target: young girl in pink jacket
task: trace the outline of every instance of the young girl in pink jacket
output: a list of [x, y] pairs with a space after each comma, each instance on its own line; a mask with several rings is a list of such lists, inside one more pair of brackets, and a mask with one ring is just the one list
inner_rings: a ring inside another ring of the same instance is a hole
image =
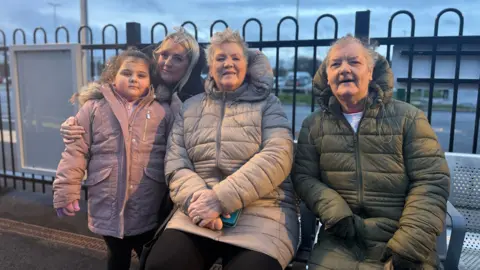
[[156, 97], [151, 82], [151, 76], [154, 72], [154, 65], [144, 53], [136, 50], [127, 50], [111, 59], [104, 70], [99, 81], [88, 85], [72, 98], [78, 100], [80, 109], [76, 116], [76, 122], [86, 130], [83, 138], [66, 145], [58, 166], [56, 178], [53, 184], [54, 196], [54, 207], [59, 215], [73, 216], [79, 209], [78, 201], [80, 197], [82, 180], [87, 171], [85, 184], [88, 188], [88, 226], [91, 231], [103, 236], [108, 248], [108, 269], [129, 269], [132, 248], [140, 256], [143, 245], [153, 237], [156, 229], [170, 207], [168, 190], [164, 176], [164, 159], [169, 131], [173, 120], [167, 101]]

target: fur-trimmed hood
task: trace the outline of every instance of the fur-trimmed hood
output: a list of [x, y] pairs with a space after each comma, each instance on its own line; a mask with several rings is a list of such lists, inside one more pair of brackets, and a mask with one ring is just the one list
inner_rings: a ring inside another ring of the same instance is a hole
[[[102, 92], [102, 88], [107, 88], [113, 91], [113, 87], [111, 85], [107, 84], [102, 84], [98, 82], [91, 82], [81, 88], [79, 92], [74, 94], [70, 100], [72, 104], [78, 101], [79, 107], [81, 107], [89, 100], [99, 100], [104, 98], [104, 96]], [[157, 100], [158, 102], [158, 98], [154, 95], [153, 90], [149, 90], [149, 92], [145, 96], [153, 95], [153, 98]]]
[[104, 97], [100, 89], [101, 89], [102, 85], [100, 83], [96, 82], [91, 82], [81, 88], [79, 92], [74, 94], [70, 100], [72, 104], [73, 103], [75, 103], [76, 100], [81, 108], [88, 100], [96, 100], [103, 99]]

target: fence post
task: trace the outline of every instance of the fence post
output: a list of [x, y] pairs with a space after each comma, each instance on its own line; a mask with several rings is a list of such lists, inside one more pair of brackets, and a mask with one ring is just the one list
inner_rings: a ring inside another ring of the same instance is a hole
[[368, 43], [369, 41], [370, 19], [370, 10], [365, 10], [367, 11], [357, 11], [356, 13], [355, 26], [355, 37], [356, 37], [364, 42]]
[[137, 46], [141, 44], [141, 27], [140, 23], [134, 22], [127, 22], [126, 25], [126, 38], [127, 48], [132, 47], [139, 47]]

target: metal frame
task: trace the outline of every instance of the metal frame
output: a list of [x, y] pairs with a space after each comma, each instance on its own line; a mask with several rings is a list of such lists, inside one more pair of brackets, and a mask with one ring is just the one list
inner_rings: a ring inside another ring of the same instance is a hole
[[[12, 86], [16, 89], [14, 97], [15, 103], [15, 110], [17, 119], [23, 119], [21, 109], [20, 94], [22, 90], [20, 86], [18, 70], [17, 53], [22, 52], [40, 52], [38, 53], [55, 51], [62, 52], [69, 52], [70, 56], [72, 60], [71, 64], [72, 84], [73, 94], [79, 90], [84, 81], [81, 63], [81, 46], [77, 44], [46, 44], [44, 45], [17, 45], [9, 47], [10, 57], [10, 74], [12, 78]], [[22, 121], [15, 121], [16, 139], [17, 140], [16, 147], [17, 152], [16, 160], [20, 167], [20, 171], [27, 173], [40, 173], [49, 176], [55, 176], [57, 170], [53, 169], [50, 169], [31, 167], [25, 164], [24, 149], [23, 126]], [[73, 116], [78, 110], [78, 106], [74, 105], [72, 112]]]

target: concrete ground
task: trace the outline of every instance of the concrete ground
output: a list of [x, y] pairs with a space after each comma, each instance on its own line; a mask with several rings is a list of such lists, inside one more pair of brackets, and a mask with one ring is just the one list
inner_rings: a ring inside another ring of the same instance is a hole
[[[51, 195], [26, 191], [18, 191], [0, 187], [0, 269], [12, 270], [19, 269], [64, 269], [69, 270], [106, 269], [106, 248], [102, 239], [88, 230], [85, 211], [72, 218], [57, 218], [52, 208]], [[131, 269], [138, 269], [138, 261], [134, 258]], [[86, 205], [82, 205], [84, 210]]]
[[4, 232], [0, 229], [0, 268], [8, 270], [41, 269], [63, 269], [67, 270], [102, 269], [106, 269], [105, 264], [106, 255], [102, 253], [45, 240], [26, 236], [14, 233]]

